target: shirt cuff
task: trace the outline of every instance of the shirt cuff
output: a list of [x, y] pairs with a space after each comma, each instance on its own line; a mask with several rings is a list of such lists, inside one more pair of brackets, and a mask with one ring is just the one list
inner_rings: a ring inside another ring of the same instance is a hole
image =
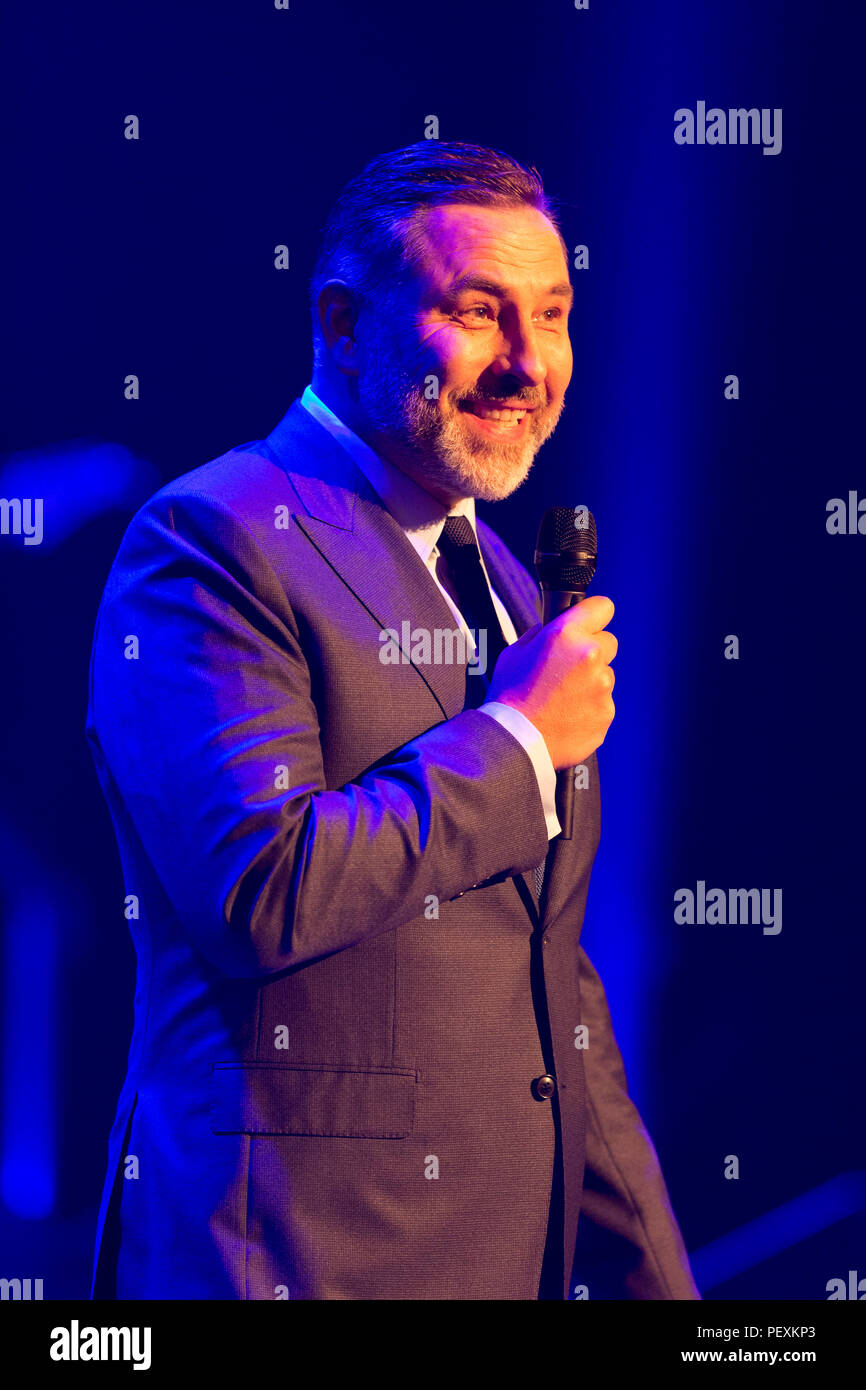
[[520, 742], [531, 759], [536, 773], [549, 839], [561, 833], [562, 828], [558, 820], [555, 807], [556, 775], [544, 738], [530, 720], [514, 707], [498, 701], [489, 701], [479, 705], [479, 711], [487, 714], [498, 722]]

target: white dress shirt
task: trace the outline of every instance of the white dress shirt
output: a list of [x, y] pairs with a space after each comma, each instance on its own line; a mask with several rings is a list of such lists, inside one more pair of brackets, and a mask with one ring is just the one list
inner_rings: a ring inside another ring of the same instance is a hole
[[[447, 515], [463, 515], [470, 521], [477, 538], [474, 498], [460, 499], [450, 511], [405, 473], [375, 452], [324, 404], [308, 384], [301, 397], [301, 404], [349, 453], [389, 512], [402, 528], [428, 569], [448, 605], [465, 640], [475, 649], [474, 638], [454, 600], [440, 581], [436, 568], [439, 555], [438, 540]], [[485, 701], [478, 710], [493, 718], [520, 742], [533, 763], [541, 796], [549, 839], [562, 831], [555, 810], [556, 775], [544, 738], [528, 718], [512, 707], [497, 701]], [[482, 567], [504, 638], [509, 644], [518, 639], [507, 611], [492, 586], [482, 557]]]

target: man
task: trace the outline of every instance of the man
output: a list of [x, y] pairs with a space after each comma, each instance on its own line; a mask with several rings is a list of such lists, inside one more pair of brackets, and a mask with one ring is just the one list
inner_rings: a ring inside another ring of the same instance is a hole
[[[345, 189], [327, 225], [313, 280], [313, 382], [265, 440], [244, 445], [164, 486], [132, 520], [107, 583], [94, 641], [87, 731], [118, 836], [138, 965], [135, 1032], [110, 1146], [93, 1285], [97, 1298], [374, 1299], [698, 1298], [654, 1150], [628, 1094], [601, 982], [578, 942], [599, 828], [597, 750], [612, 719], [613, 604], [596, 596], [541, 628], [536, 584], [474, 513], [474, 499], [501, 500], [519, 486], [560, 415], [572, 367], [567, 321], [572, 296], [563, 244], [537, 174], [501, 153], [469, 145], [426, 142], [378, 158]], [[554, 802], [556, 770], [584, 765], [589, 785], [577, 793], [573, 839], [562, 840]]]

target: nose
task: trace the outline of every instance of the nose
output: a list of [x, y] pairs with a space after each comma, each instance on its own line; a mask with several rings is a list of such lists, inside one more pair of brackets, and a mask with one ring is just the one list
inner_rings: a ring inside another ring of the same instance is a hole
[[527, 385], [540, 386], [546, 378], [547, 368], [539, 349], [535, 332], [532, 324], [518, 320], [502, 330], [500, 349], [492, 368], [499, 375], [513, 375]]

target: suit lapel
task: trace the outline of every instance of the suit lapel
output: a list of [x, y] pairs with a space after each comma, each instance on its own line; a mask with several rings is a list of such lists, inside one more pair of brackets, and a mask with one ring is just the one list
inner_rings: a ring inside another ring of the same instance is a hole
[[403, 642], [403, 622], [415, 627], [453, 629], [454, 618], [426, 565], [345, 449], [296, 401], [265, 442], [267, 452], [284, 469], [302, 504], [292, 518], [346, 584], [370, 616], [371, 628], [392, 629], [401, 650], [430, 690], [447, 720], [463, 710], [465, 699], [465, 668], [459, 663], [419, 663], [411, 660], [411, 645]]
[[540, 614], [534, 603], [527, 597], [524, 587], [514, 581], [503, 545], [483, 520], [476, 516], [476, 523], [479, 546], [493, 587], [509, 614], [518, 637], [540, 620]]

